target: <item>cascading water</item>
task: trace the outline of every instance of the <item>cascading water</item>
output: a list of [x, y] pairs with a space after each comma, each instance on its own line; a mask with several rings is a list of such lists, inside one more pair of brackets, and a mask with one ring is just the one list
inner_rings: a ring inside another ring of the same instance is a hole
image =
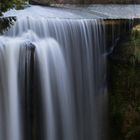
[[80, 140], [106, 140], [106, 115], [107, 103], [106, 80], [106, 66], [105, 45], [105, 41], [103, 21], [98, 19], [88, 19], [78, 18], [80, 19], [72, 18], [68, 19], [62, 18], [47, 18], [44, 12], [44, 17], [34, 15], [26, 16], [28, 10], [22, 10], [24, 16], [20, 16], [20, 11], [17, 15], [17, 20], [11, 28], [0, 37], [0, 139], [3, 140]]

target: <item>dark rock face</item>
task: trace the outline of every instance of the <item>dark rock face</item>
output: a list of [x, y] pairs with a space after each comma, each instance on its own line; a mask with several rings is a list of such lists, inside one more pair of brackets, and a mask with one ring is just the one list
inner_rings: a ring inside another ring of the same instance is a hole
[[66, 4], [107, 4], [111, 3], [114, 4], [112, 3], [117, 4], [140, 4], [140, 0], [30, 0], [31, 3], [36, 4], [47, 5], [45, 4], [51, 3]]
[[140, 73], [140, 24], [133, 28], [131, 33], [130, 36], [126, 36], [128, 40], [119, 44], [111, 55], [110, 59], [109, 60], [109, 84], [110, 82], [109, 89], [109, 99], [110, 122], [111, 128], [110, 132], [111, 138], [109, 139], [114, 140], [139, 140], [140, 138], [140, 79], [139, 81]]
[[6, 30], [12, 26], [16, 20], [16, 18], [14, 17], [8, 17], [4, 18], [0, 18], [0, 35]]
[[113, 60], [110, 64], [110, 71], [111, 77], [110, 81], [111, 83], [110, 102], [109, 106], [110, 110], [110, 120], [111, 130], [110, 134], [111, 140], [139, 140], [140, 138], [140, 92], [139, 94], [140, 88], [140, 81], [138, 77], [140, 76], [140, 67], [139, 67], [135, 65], [123, 64], [125, 63], [121, 64], [119, 62], [115, 62]]

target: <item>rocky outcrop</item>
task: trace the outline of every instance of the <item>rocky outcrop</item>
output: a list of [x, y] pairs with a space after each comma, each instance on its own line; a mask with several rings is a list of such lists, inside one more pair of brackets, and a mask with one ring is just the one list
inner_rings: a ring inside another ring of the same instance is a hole
[[16, 20], [16, 18], [14, 17], [8, 17], [4, 18], [0, 18], [0, 35], [4, 33], [3, 32], [10, 28], [14, 23]]
[[109, 103], [110, 117], [111, 131], [110, 129], [111, 140], [139, 140], [140, 138], [140, 79], [139, 81], [140, 73], [140, 25], [138, 25], [133, 28], [131, 33], [130, 36], [126, 36], [127, 40], [125, 40], [120, 44], [119, 44], [109, 58], [109, 84], [110, 82], [109, 89]]
[[131, 4], [129, 3], [133, 4], [137, 4], [135, 3], [140, 4], [140, 0], [30, 0], [30, 3], [37, 4], [45, 5], [48, 4], [52, 3], [63, 4], [108, 4], [112, 3], [113, 5], [113, 3], [116, 4]]

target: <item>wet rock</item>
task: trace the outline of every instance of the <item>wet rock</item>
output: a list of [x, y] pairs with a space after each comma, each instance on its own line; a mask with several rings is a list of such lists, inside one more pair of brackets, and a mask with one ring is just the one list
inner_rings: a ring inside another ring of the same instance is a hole
[[133, 27], [131, 32], [129, 36], [127, 33], [126, 40], [124, 38], [124, 41], [117, 46], [114, 50], [113, 54], [111, 55], [111, 59], [114, 59], [114, 61], [118, 61], [122, 63], [124, 62], [125, 63], [136, 64], [140, 64], [140, 25], [136, 25], [138, 26]]
[[5, 18], [0, 18], [0, 34], [1, 34], [12, 26], [16, 20], [16, 17], [5, 17], [7, 18], [3, 17]]
[[109, 103], [110, 119], [111, 131], [110, 129], [111, 140], [139, 140], [140, 138], [140, 79], [139, 81], [140, 73], [140, 58], [139, 60], [140, 52], [140, 25], [136, 25], [132, 30], [130, 36], [127, 36], [127, 41], [123, 42], [117, 46], [109, 59], [109, 94], [110, 101]]

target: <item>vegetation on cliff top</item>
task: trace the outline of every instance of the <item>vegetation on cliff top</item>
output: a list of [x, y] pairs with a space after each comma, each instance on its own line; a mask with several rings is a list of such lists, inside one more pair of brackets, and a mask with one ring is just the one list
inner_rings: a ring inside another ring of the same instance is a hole
[[8, 10], [9, 9], [14, 7], [18, 9], [22, 7], [25, 3], [27, 0], [1, 0], [0, 3], [0, 14], [1, 16], [3, 11], [4, 12]]
[[[0, 0], [0, 16], [2, 16], [2, 13], [7, 11], [8, 10], [12, 8], [14, 8], [18, 9], [23, 8], [23, 7], [27, 1], [28, 0]], [[0, 34], [1, 34], [6, 30], [12, 25], [13, 25], [14, 21], [17, 19], [13, 17], [8, 17], [10, 18], [0, 18]]]

